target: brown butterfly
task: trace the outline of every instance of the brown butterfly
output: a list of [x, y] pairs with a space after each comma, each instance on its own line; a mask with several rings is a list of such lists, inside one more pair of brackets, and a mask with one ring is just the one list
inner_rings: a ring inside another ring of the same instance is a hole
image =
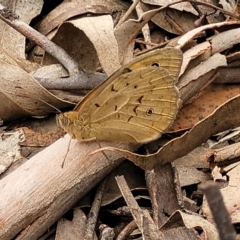
[[182, 52], [174, 48], [163, 48], [165, 49], [156, 50], [137, 58], [132, 62], [122, 67], [101, 84], [93, 90], [77, 105], [73, 111], [60, 114], [56, 117], [58, 125], [64, 130], [70, 134], [72, 138], [75, 138], [80, 141], [109, 141], [133, 143], [144, 143], [152, 141], [160, 137], [163, 132], [169, 127], [175, 118], [178, 108], [178, 91], [175, 86], [179, 73], [182, 61]]

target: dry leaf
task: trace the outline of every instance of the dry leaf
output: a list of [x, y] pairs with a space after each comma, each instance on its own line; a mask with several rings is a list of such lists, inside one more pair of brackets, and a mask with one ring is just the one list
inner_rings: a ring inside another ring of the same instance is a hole
[[227, 65], [226, 58], [223, 54], [216, 53], [205, 61], [193, 68], [185, 72], [180, 78], [177, 84], [178, 87], [180, 92], [180, 96], [184, 103], [188, 102], [189, 101], [198, 94], [200, 90], [207, 86], [210, 82], [214, 80], [214, 77], [212, 80], [211, 77], [213, 76], [217, 73], [216, 69], [219, 67]]
[[[180, 2], [182, 3], [175, 4], [169, 7], [180, 11], [183, 11], [191, 13], [195, 15], [197, 15], [198, 14], [196, 10], [195, 10], [191, 4], [192, 3], [184, 2]], [[170, 0], [143, 0], [141, 1], [147, 4], [161, 6], [172, 3], [174, 1]], [[181, 14], [183, 14], [182, 12]]]
[[[85, 18], [81, 18], [76, 20], [72, 20], [64, 23], [59, 27], [58, 31], [55, 36], [52, 40], [68, 52], [72, 53], [71, 55], [79, 64], [85, 71], [90, 72], [94, 72], [98, 64], [98, 58], [100, 63], [107, 75], [110, 75], [117, 70], [120, 66], [118, 54], [118, 46], [114, 35], [113, 28], [113, 22], [112, 17], [108, 15], [103, 16], [89, 17]], [[44, 59], [44, 64], [51, 64], [57, 62], [53, 58], [48, 55], [46, 55]]]
[[161, 229], [166, 231], [168, 228], [172, 228], [172, 226], [176, 227], [177, 226], [182, 227], [180, 226], [184, 225], [189, 228], [194, 228], [198, 229], [200, 226], [203, 231], [206, 238], [204, 239], [211, 240], [218, 240], [218, 233], [214, 225], [210, 224], [208, 221], [197, 215], [193, 215], [180, 211], [176, 211], [161, 228]]
[[20, 57], [16, 54], [12, 52], [8, 51], [4, 50], [6, 49], [1, 48], [0, 51], [0, 61], [2, 61], [18, 67], [23, 69], [24, 70], [29, 73], [29, 72], [34, 71], [40, 67], [40, 65], [38, 64], [25, 59], [24, 57], [24, 59]]
[[187, 186], [203, 182], [211, 179], [211, 177], [207, 174], [197, 170], [195, 167], [188, 166], [176, 165], [176, 168], [178, 172], [179, 178], [180, 183], [181, 187]]
[[[151, 20], [153, 22], [158, 26], [168, 32], [178, 35], [183, 34], [193, 29], [194, 23], [197, 19], [197, 16], [193, 15], [192, 13], [184, 12], [184, 14], [180, 11], [176, 10], [172, 8], [167, 8], [157, 13]], [[151, 10], [156, 8], [156, 6], [146, 5], [148, 4], [141, 3], [141, 6], [144, 12]]]
[[[231, 21], [233, 22], [224, 22], [209, 24], [205, 25], [201, 27], [196, 28], [191, 31], [190, 31], [179, 38], [177, 42], [177, 47], [183, 48], [189, 41], [197, 37], [198, 35], [202, 34], [202, 32], [207, 30], [210, 29], [215, 29], [219, 31], [223, 29], [225, 30], [224, 26], [225, 27], [229, 27], [230, 29], [234, 27], [238, 27], [240, 23], [235, 21]], [[225, 45], [229, 45], [226, 42], [222, 44]]]
[[235, 109], [238, 109], [240, 106], [240, 94], [219, 107], [207, 118], [201, 121], [196, 125], [192, 129], [181, 136], [170, 141], [161, 148], [154, 154], [144, 155], [140, 155], [129, 152], [122, 149], [110, 148], [103, 148], [94, 152], [93, 154], [99, 151], [114, 151], [119, 153], [119, 155], [124, 157], [132, 161], [137, 165], [145, 170], [149, 170], [153, 169], [156, 165], [174, 161], [176, 159], [185, 155], [203, 143], [207, 141], [209, 137], [215, 134], [225, 130], [234, 128], [240, 126], [240, 120], [239, 116], [235, 113]]
[[60, 78], [68, 77], [69, 75], [65, 68], [60, 64], [54, 64], [50, 65], [44, 66], [38, 68], [36, 71], [31, 73], [31, 76], [35, 78], [57, 78], [55, 79]]
[[215, 166], [212, 171], [211, 176], [212, 174], [212, 180], [215, 181], [227, 182], [227, 180], [226, 176], [223, 176], [221, 172], [221, 168], [217, 166]]
[[232, 12], [235, 4], [233, 3], [235, 2], [231, 1], [220, 0], [219, 2], [222, 6], [224, 10], [226, 10], [230, 12]]
[[80, 239], [84, 239], [84, 236], [86, 224], [87, 219], [85, 214], [79, 209], [74, 209], [73, 212], [73, 219], [70, 221], [64, 218], [61, 218], [58, 222], [56, 231], [56, 235], [55, 240], [63, 240], [70, 239], [68, 240]]
[[133, 60], [133, 55], [135, 40], [136, 37], [139, 33], [145, 24], [149, 22], [156, 13], [162, 10], [163, 9], [159, 8], [145, 12], [138, 20], [135, 20], [131, 19], [115, 27], [114, 33], [118, 43], [119, 53], [119, 57], [120, 61], [123, 65], [128, 63]]
[[[204, 42], [199, 44], [198, 44], [185, 51], [184, 54], [183, 61], [181, 69], [179, 76], [183, 76], [181, 75], [185, 72], [189, 65], [192, 61], [200, 56], [204, 55], [208, 55], [205, 57], [204, 56], [204, 60], [208, 59], [209, 56], [210, 58], [210, 50], [211, 46], [209, 42], [207, 41]], [[196, 65], [196, 64], [197, 63], [193, 64]]]
[[42, 20], [37, 29], [40, 32], [44, 35], [46, 35], [59, 26], [64, 22], [69, 19], [75, 17], [79, 17], [82, 15], [84, 16], [88, 14], [94, 14], [98, 15], [103, 14], [110, 14], [112, 10], [111, 8], [107, 8], [107, 6], [102, 5], [98, 5], [98, 1], [93, 2], [94, 5], [90, 5], [92, 1], [64, 1], [50, 12], [46, 17]]
[[[5, 22], [1, 21], [0, 22], [0, 27], [1, 31], [0, 40], [1, 38], [0, 46], [9, 52], [12, 52], [22, 58], [25, 59], [25, 43], [26, 39], [23, 35], [19, 33], [14, 29], [6, 24]], [[1, 0], [1, 4], [10, 9], [13, 9], [15, 13], [19, 16], [20, 19], [27, 23], [31, 23], [29, 22], [35, 17], [40, 14], [43, 5], [43, 1], [41, 0], [31, 1], [15, 1]]]
[[240, 95], [240, 89], [238, 85], [229, 85], [215, 84], [211, 84], [201, 92], [199, 97], [189, 104], [183, 107], [179, 112], [174, 122], [169, 131], [176, 131], [183, 130], [191, 128], [195, 125], [200, 121], [204, 119], [212, 113], [215, 109], [223, 104], [235, 96]]
[[176, 166], [180, 165], [198, 168], [204, 169], [202, 168], [209, 168], [209, 164], [208, 159], [209, 155], [211, 155], [214, 150], [207, 148], [203, 146], [202, 146], [195, 148], [195, 149], [184, 156], [175, 160], [174, 163]]
[[72, 104], [68, 102], [63, 101], [57, 98], [46, 90], [31, 77], [31, 76], [21, 69], [15, 66], [13, 66], [4, 62], [1, 62], [0, 67], [1, 71], [0, 82], [0, 102], [5, 103], [0, 106], [0, 117], [3, 121], [16, 119], [27, 116], [43, 116], [51, 112], [56, 112], [56, 108], [60, 108], [64, 106], [72, 106]]
[[240, 35], [240, 28], [236, 28], [226, 31], [224, 31], [213, 36], [214, 37], [210, 40], [212, 47], [212, 54], [216, 53], [223, 52], [223, 51], [233, 47], [235, 45], [239, 43]]
[[40, 133], [26, 127], [21, 128], [25, 136], [25, 141], [22, 141], [21, 146], [28, 146], [44, 147], [48, 146], [54, 142], [58, 139], [63, 136], [63, 132], [58, 129], [54, 131], [49, 131], [45, 133]]
[[20, 146], [19, 144], [25, 140], [25, 137], [23, 131], [20, 130], [13, 133], [10, 133], [8, 137], [4, 139], [3, 138], [4, 135], [1, 136], [0, 141], [0, 174], [4, 172], [12, 163], [22, 158], [20, 150]]
[[132, 163], [128, 161], [125, 161], [118, 167], [112, 171], [108, 177], [107, 183], [106, 186], [101, 205], [103, 206], [111, 203], [122, 196], [118, 187], [117, 186], [115, 178], [117, 176], [124, 175], [125, 178], [128, 183], [129, 188], [132, 190], [139, 190], [146, 189], [146, 186], [144, 177], [144, 173]]
[[[144, 172], [131, 162], [129, 161], [124, 161], [108, 175], [106, 184], [103, 196], [101, 203], [101, 206], [105, 206], [109, 204], [113, 203], [118, 199], [122, 197], [121, 193], [118, 187], [116, 182], [115, 177], [118, 176], [124, 175], [125, 178], [131, 191], [138, 190], [146, 190], [146, 184], [144, 174]], [[77, 206], [81, 207], [91, 206], [93, 197], [94, 197], [94, 191], [92, 191], [89, 193], [83, 198], [78, 202]]]
[[[94, 71], [100, 64], [105, 72], [109, 75], [120, 67], [120, 63], [127, 63], [133, 59], [133, 51], [146, 45], [140, 42], [135, 45], [136, 37], [141, 36], [143, 26], [151, 20], [165, 30], [176, 34], [188, 32], [175, 41], [180, 49], [184, 51], [184, 60], [180, 79], [178, 84], [184, 107], [180, 111], [177, 119], [171, 130], [176, 131], [191, 128], [191, 130], [165, 144], [157, 153], [142, 156], [122, 150], [117, 150], [110, 147], [97, 150], [102, 152], [95, 156], [91, 154], [98, 146], [94, 143], [78, 143], [72, 140], [64, 169], [59, 164], [68, 149], [68, 141], [54, 144], [47, 150], [42, 152], [1, 181], [2, 187], [2, 197], [4, 201], [0, 201], [3, 218], [8, 220], [1, 230], [6, 238], [12, 238], [21, 231], [23, 238], [35, 231], [37, 225], [39, 228], [39, 235], [55, 222], [65, 211], [71, 207], [79, 196], [78, 189], [83, 196], [90, 188], [94, 178], [101, 178], [122, 160], [113, 157], [127, 157], [144, 169], [151, 169], [158, 164], [174, 161], [183, 162], [188, 166], [182, 166], [176, 163], [176, 167], [179, 171], [181, 185], [185, 186], [206, 180], [210, 177], [194, 168], [207, 168], [209, 159], [216, 150], [206, 149], [199, 147], [213, 135], [226, 129], [231, 129], [240, 125], [240, 120], [236, 109], [240, 107], [239, 85], [220, 85], [209, 84], [219, 75], [218, 68], [225, 65], [225, 71], [232, 75], [229, 65], [237, 69], [240, 65], [240, 55], [236, 48], [240, 40], [239, 22], [226, 22], [211, 24], [191, 30], [192, 26], [197, 14], [189, 2], [177, 4], [166, 10], [145, 8], [146, 12], [137, 20], [126, 20], [122, 24], [116, 25], [119, 16], [125, 13], [127, 3], [122, 3], [116, 0], [100, 0], [64, 1], [47, 16], [40, 26], [41, 31], [55, 35], [54, 40], [76, 59], [83, 68], [88, 71]], [[3, 104], [0, 108], [0, 118], [7, 120], [16, 119], [24, 116], [43, 115], [54, 111], [54, 107], [72, 106], [56, 98], [34, 81], [26, 72], [39, 68], [34, 76], [55, 78], [69, 76], [66, 72], [52, 66], [40, 68], [36, 65], [32, 66], [27, 62], [21, 63], [21, 58], [3, 50], [2, 58], [0, 84], [0, 100]], [[206, 239], [217, 239], [218, 235], [213, 225], [199, 217], [180, 212], [176, 212], [163, 227], [166, 232], [170, 227], [183, 226], [194, 228], [201, 227]], [[237, 198], [239, 165], [235, 164], [225, 168], [230, 179], [229, 186], [223, 189], [227, 205], [235, 223], [239, 223], [238, 202]], [[71, 234], [72, 238], [81, 238], [80, 223], [74, 220], [84, 220], [84, 216], [78, 211], [74, 211], [74, 217], [72, 222], [61, 220], [58, 225], [57, 238], [64, 239]], [[152, 230], [156, 233], [156, 240], [160, 234], [150, 219], [149, 214], [137, 207], [132, 209], [135, 217], [140, 216], [137, 220], [143, 234]], [[28, 138], [25, 144], [38, 145], [46, 145], [51, 137], [25, 129]], [[134, 188], [142, 187], [137, 181], [140, 176], [143, 181], [143, 175], [131, 174], [130, 167], [123, 170], [132, 181], [128, 183]], [[228, 147], [227, 159], [238, 157], [238, 145]], [[160, 6], [172, 1], [152, 0], [143, 0], [142, 7], [148, 4]], [[119, 197], [119, 192], [111, 192], [111, 196], [105, 199], [106, 204]], [[15, 43], [20, 45], [20, 52], [23, 56], [23, 45], [25, 41], [24, 37]], [[211, 173], [221, 179], [221, 169], [217, 168]], [[22, 208], [15, 214], [6, 209], [13, 209], [17, 206]], [[229, 3], [220, 0], [225, 9], [230, 9]], [[208, 13], [210, 8], [200, 6], [201, 12]], [[45, 63], [58, 62], [46, 56]], [[103, 143], [104, 146], [121, 146], [113, 143]], [[203, 210], [212, 222], [212, 217], [208, 210]], [[34, 11], [39, 10], [34, 3], [30, 3]], [[209, 16], [208, 21], [216, 21], [217, 18]], [[76, 158], [81, 158], [81, 164], [75, 162]], [[16, 182], [11, 180], [17, 177], [22, 181]], [[32, 196], [38, 204], [25, 196]], [[59, 187], [49, 189], [49, 185], [56, 185]], [[112, 15], [94, 16], [95, 13]], [[236, 137], [227, 142], [239, 141]], [[189, 199], [192, 209], [197, 209]], [[98, 168], [91, 171], [93, 166], [98, 164]], [[68, 176], [64, 175], [68, 171], [73, 171]], [[27, 18], [31, 19], [34, 14], [30, 14]], [[6, 201], [9, 197], [15, 201]], [[65, 22], [72, 17], [76, 19]], [[44, 185], [45, 191], [40, 191]], [[57, 159], [53, 164], [52, 158]], [[29, 10], [27, 6], [23, 12]], [[109, 150], [116, 151], [109, 154]], [[220, 14], [218, 20], [224, 15]], [[21, 2], [16, 2], [17, 7]], [[42, 4], [41, 0], [36, 4]], [[175, 45], [174, 40], [170, 44]], [[122, 147], [128, 149], [128, 145]], [[139, 209], [139, 215], [135, 209]], [[35, 194], [39, 197], [34, 198]]]
[[[237, 166], [230, 170], [227, 174], [227, 175], [229, 179], [228, 186], [219, 190], [221, 191], [224, 201], [225, 205], [228, 211], [231, 215], [232, 224], [233, 223], [239, 223], [240, 221], [240, 214], [239, 209], [240, 205], [239, 190], [240, 192], [239, 185], [240, 177], [239, 173], [240, 169], [240, 165], [237, 165]], [[203, 214], [207, 217], [208, 221], [213, 222], [213, 218], [210, 210], [206, 201], [206, 199], [204, 199], [202, 207], [203, 213]]]

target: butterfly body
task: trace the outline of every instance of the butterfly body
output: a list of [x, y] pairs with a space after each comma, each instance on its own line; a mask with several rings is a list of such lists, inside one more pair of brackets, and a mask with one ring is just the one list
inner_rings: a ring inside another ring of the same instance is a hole
[[147, 57], [136, 60], [126, 66], [121, 68], [109, 78], [92, 91], [77, 105], [73, 111], [57, 115], [57, 121], [59, 125], [74, 138], [80, 141], [109, 141], [135, 143], [145, 143], [159, 138], [174, 120], [178, 107], [178, 91], [175, 84], [180, 69], [182, 58], [181, 52], [177, 49], [169, 48], [169, 49], [157, 51]]

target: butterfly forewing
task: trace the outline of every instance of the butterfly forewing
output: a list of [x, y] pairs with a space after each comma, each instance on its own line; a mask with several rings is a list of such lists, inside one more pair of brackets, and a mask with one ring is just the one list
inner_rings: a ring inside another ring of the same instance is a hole
[[98, 95], [108, 86], [116, 79], [120, 77], [122, 79], [121, 75], [124, 71], [124, 73], [150, 66], [157, 64], [161, 67], [167, 70], [169, 74], [172, 78], [175, 83], [179, 74], [182, 61], [182, 53], [180, 50], [173, 48], [162, 48], [164, 49], [159, 49], [152, 52], [147, 53], [142, 56], [138, 57], [128, 64], [122, 67], [114, 73], [105, 81], [97, 87], [90, 92], [74, 109], [75, 111], [84, 110], [84, 106], [87, 104], [86, 110], [89, 111], [88, 106], [89, 108], [89, 102], [97, 98]]
[[74, 112], [78, 112], [78, 117], [81, 121], [82, 125], [74, 128], [68, 128], [72, 131], [79, 131], [71, 135], [76, 135], [78, 140], [85, 139], [91, 139], [109, 141], [143, 143], [151, 141], [159, 137], [163, 131], [167, 129], [174, 119], [177, 111], [178, 92], [175, 86], [181, 66], [182, 59], [182, 55], [181, 51], [173, 48], [167, 48], [160, 50], [156, 50], [138, 58], [129, 64], [121, 68], [91, 92], [75, 107]]
[[166, 69], [171, 77], [172, 77], [174, 82], [176, 83], [179, 73], [182, 61], [182, 53], [180, 50], [173, 48], [164, 48], [162, 49], [156, 50], [152, 52], [147, 53], [142, 56], [141, 56], [136, 59], [138, 61], [133, 61], [130, 65], [130, 69], [133, 70], [142, 68], [148, 66], [158, 66]]

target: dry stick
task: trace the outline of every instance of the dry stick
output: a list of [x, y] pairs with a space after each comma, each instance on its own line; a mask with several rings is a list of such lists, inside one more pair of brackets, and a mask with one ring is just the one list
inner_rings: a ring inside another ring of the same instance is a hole
[[206, 184], [202, 184], [201, 188], [205, 195], [209, 206], [211, 210], [214, 220], [217, 226], [217, 229], [219, 234], [220, 240], [236, 240], [236, 233], [231, 222], [231, 220], [228, 212], [224, 204], [223, 199], [223, 198], [217, 185], [213, 183], [204, 183]]
[[232, 67], [228, 68], [224, 67], [220, 67], [219, 69], [218, 67], [219, 76], [214, 81], [214, 83], [239, 83], [240, 81], [239, 77], [240, 73], [240, 69], [237, 67]]
[[220, 162], [238, 159], [240, 156], [240, 142], [238, 142], [236, 143], [222, 147], [222, 148], [215, 149], [213, 153], [213, 159], [215, 163], [218, 162]]
[[70, 77], [66, 78], [61, 78], [52, 80], [47, 78], [43, 79], [36, 79], [41, 84], [45, 87], [49, 89], [91, 89], [95, 87], [101, 83], [106, 77], [104, 74], [91, 74], [87, 75], [79, 68], [78, 63], [67, 54], [68, 53], [48, 39], [48, 38], [29, 26], [24, 22], [20, 20], [17, 15], [10, 10], [5, 8], [0, 4], [0, 19], [32, 41], [42, 48], [47, 52], [58, 60], [68, 71]]
[[[138, 52], [134, 55], [136, 56], [139, 56], [151, 51], [155, 49], [161, 48], [165, 46], [170, 42], [172, 41], [170, 40], [166, 40], [165, 42], [158, 44], [154, 46], [153, 45], [151, 49], [147, 49], [140, 51], [142, 52]], [[140, 40], [135, 41], [137, 42]]]
[[[161, 8], [164, 9], [168, 8], [168, 7], [179, 3], [186, 2], [193, 2], [193, 4], [204, 5], [212, 8], [216, 10], [218, 10], [225, 14], [234, 18], [238, 17], [230, 12], [223, 10], [223, 9], [211, 4], [204, 2], [197, 1], [193, 0], [181, 0], [179, 1], [173, 2], [165, 5]], [[123, 24], [121, 23], [125, 22], [128, 17], [135, 8], [136, 6], [139, 2], [139, 0], [134, 0], [133, 3], [122, 18], [120, 20], [117, 25], [117, 26]]]
[[[145, 24], [142, 28], [142, 33], [144, 37], [144, 40], [147, 42], [151, 42], [150, 29], [148, 24]], [[144, 13], [141, 7], [140, 3], [138, 3], [136, 7], [136, 11], [139, 18], [143, 13]], [[148, 45], [146, 45], [147, 50], [148, 49], [150, 49], [152, 48]]]
[[[176, 4], [178, 4], [184, 2], [193, 2], [194, 4], [203, 5], [210, 7], [216, 10], [220, 11], [226, 15], [231, 16], [231, 17], [239, 19], [240, 17], [239, 17], [232, 13], [215, 6], [216, 5], [209, 4], [209, 3], [190, 0], [178, 0], [180, 1], [173, 2], [165, 5], [158, 10], [160, 11], [155, 12], [155, 14], [167, 8]], [[136, 54], [136, 56], [141, 55], [144, 53], [148, 52], [161, 47], [165, 46], [169, 41], [165, 41], [167, 42], [160, 43], [160, 44], [156, 46], [151, 48], [152, 49], [146, 49], [142, 51], [141, 52]], [[143, 20], [141, 16], [138, 20], [138, 21], [142, 21]], [[134, 9], [132, 4], [131, 8], [131, 12]], [[121, 21], [117, 24], [119, 25], [124, 21]], [[134, 2], [137, 3], [137, 2], [138, 1]], [[124, 20], [126, 20], [125, 18]], [[135, 5], [134, 6], [135, 8]]]
[[167, 23], [168, 21], [168, 24], [172, 26], [178, 34], [179, 35], [183, 35], [185, 32], [184, 31], [181, 27], [176, 21], [177, 20], [173, 19], [172, 18], [166, 11], [165, 15], [165, 19]]
[[54, 43], [52, 42], [46, 37], [34, 29], [24, 22], [18, 19], [18, 15], [17, 17], [12, 11], [5, 8], [0, 4], [0, 19], [7, 23], [10, 26], [28, 38], [32, 41], [33, 41], [39, 46], [54, 57], [58, 59], [58, 60], [69, 72], [70, 73], [76, 74], [79, 72], [79, 68], [77, 63], [61, 48]]
[[[203, 2], [192, 0], [181, 0], [177, 1], [167, 4], [162, 7], [161, 8], [159, 11], [163, 11], [162, 10], [174, 5], [184, 2], [188, 2], [198, 5], [204, 5], [212, 8], [213, 9], [217, 10], [225, 14], [226, 15], [230, 16], [237, 19], [240, 19], [240, 16], [238, 16], [230, 12], [216, 6], [205, 2]], [[122, 24], [126, 19], [127, 17], [124, 16], [119, 22], [118, 25]], [[131, 10], [130, 13], [132, 12], [136, 5], [137, 5], [138, 1], [137, 1], [131, 6]]]
[[[204, 2], [195, 1], [189, 0], [181, 0], [179, 1], [174, 2], [163, 6], [161, 9], [162, 10], [167, 8], [173, 5], [184, 2], [193, 2], [193, 4], [204, 5], [213, 8], [215, 10], [216, 10], [220, 11], [226, 15], [231, 16], [231, 17], [239, 19], [240, 17], [237, 16], [232, 13], [222, 9], [214, 5]], [[156, 49], [163, 47], [168, 44], [171, 40], [169, 40], [155, 46], [150, 49], [146, 49], [136, 54], [135, 56], [138, 56], [153, 50]]]
[[122, 240], [127, 239], [128, 236], [136, 229], [137, 229], [137, 225], [135, 221], [136, 220], [132, 220], [129, 224], [127, 224], [124, 228], [119, 234], [116, 239], [117, 240]]
[[76, 90], [80, 89], [80, 90], [84, 89], [89, 90], [93, 89], [103, 82], [107, 77], [105, 74], [97, 73], [91, 74], [87, 74], [83, 72], [78, 72], [80, 73], [66, 78], [35, 78], [42, 86], [49, 90]]
[[[56, 45], [43, 35], [35, 30], [25, 23], [18, 19], [18, 16], [10, 10], [6, 9], [0, 3], [0, 18], [9, 25], [29, 39], [34, 42], [41, 47], [47, 52], [58, 60], [68, 71], [70, 75], [73, 74], [73, 79], [64, 79], [64, 82], [68, 82], [76, 80], [75, 74], [79, 75], [79, 78], [86, 84], [88, 79], [89, 80], [96, 77], [95, 74], [87, 76], [85, 73], [79, 70], [78, 65], [64, 50]], [[211, 4], [194, 1], [193, 0], [194, 4], [199, 4], [208, 6], [220, 11], [229, 16], [236, 18], [236, 15], [215, 6]], [[181, 0], [166, 5], [161, 8], [161, 10], [168, 8], [170, 6], [183, 2], [192, 2], [192, 0]], [[97, 81], [100, 83], [105, 77], [101, 76], [97, 76]], [[135, 9], [135, 4], [138, 5], [138, 0], [136, 0], [130, 9]], [[79, 86], [70, 86], [70, 89], [75, 89], [73, 88], [79, 89]], [[53, 82], [50, 82], [49, 85], [50, 89], [52, 89]], [[84, 89], [88, 89], [92, 88], [92, 84], [90, 88], [88, 86]], [[42, 80], [42, 83], [48, 84], [47, 83]], [[45, 79], [48, 80], [50, 79]]]
[[49, 239], [52, 234], [56, 233], [56, 227], [52, 227], [49, 229], [48, 230], [44, 235], [37, 239], [40, 240], [44, 240]]
[[140, 39], [135, 39], [135, 42], [138, 43], [148, 45], [152, 47], [155, 47], [159, 45], [159, 44], [151, 42], [147, 42]]
[[141, 209], [138, 205], [130, 190], [124, 177], [125, 176], [117, 176], [116, 179], [117, 183], [126, 203], [127, 203], [128, 207], [132, 214], [139, 229], [142, 233], [143, 234], [143, 238], [147, 236], [151, 239], [160, 240], [160, 239], [164, 239], [164, 234], [158, 230], [157, 226], [154, 223], [151, 217], [149, 212], [146, 210]]
[[138, 4], [140, 0], [133, 0], [133, 3], [122, 18], [121, 18], [116, 27], [120, 25], [124, 22], [125, 22], [128, 17], [135, 8], [137, 4]]
[[223, 9], [212, 4], [211, 4], [204, 2], [197, 1], [193, 0], [181, 0], [183, 1], [178, 1], [171, 3], [165, 6], [169, 6], [167, 7], [174, 5], [178, 3], [184, 2], [188, 2], [198, 5], [202, 5], [210, 7], [216, 10], [218, 10], [226, 15], [231, 16], [231, 17], [239, 19], [240, 17], [240, 16], [238, 16], [230, 12]]
[[101, 204], [104, 191], [106, 184], [108, 178], [106, 177], [100, 184], [96, 193], [92, 206], [88, 215], [88, 219], [87, 221], [85, 233], [84, 240], [92, 240], [94, 235], [94, 232], [97, 220], [98, 214]]
[[[61, 165], [66, 152], [65, 146], [69, 144], [69, 138], [61, 138], [47, 148], [37, 154], [0, 181], [0, 187], [1, 191], [0, 198], [0, 219], [4, 219], [4, 223], [0, 228], [0, 240], [16, 239], [21, 240], [30, 239], [38, 239], [46, 231], [81, 198], [95, 186], [110, 172], [124, 160], [119, 158], [119, 154], [112, 153], [108, 154], [109, 158], [107, 160], [103, 154], [89, 156], [89, 153], [99, 148], [96, 143], [80, 143], [72, 139], [66, 162], [63, 169]], [[108, 145], [126, 149], [135, 152], [136, 148], [121, 144], [111, 143], [101, 143], [103, 147]], [[21, 231], [21, 234], [16, 238], [16, 237]]]

